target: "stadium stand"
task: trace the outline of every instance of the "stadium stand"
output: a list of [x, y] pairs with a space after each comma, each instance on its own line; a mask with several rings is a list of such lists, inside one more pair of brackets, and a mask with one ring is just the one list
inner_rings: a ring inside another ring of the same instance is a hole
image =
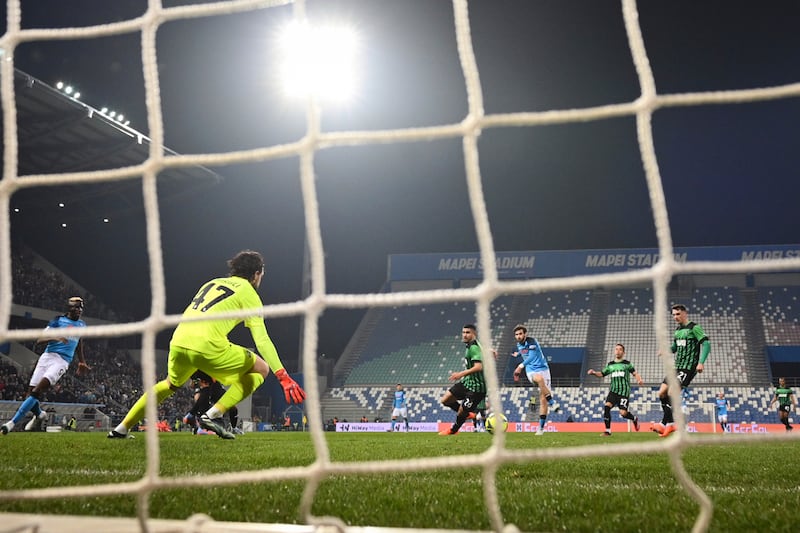
[[[718, 392], [724, 392], [729, 402], [729, 419], [731, 423], [753, 424], [777, 423], [776, 410], [768, 408], [774, 392], [772, 387], [730, 386], [706, 386], [692, 387], [687, 398], [687, 422], [704, 423], [714, 422], [714, 401]], [[391, 410], [391, 399], [394, 388], [389, 386], [333, 388], [329, 392], [331, 397], [340, 401], [323, 403], [323, 417], [354, 421], [365, 415], [370, 421], [378, 418], [388, 420]], [[554, 392], [561, 407], [560, 411], [549, 415], [548, 420], [552, 422], [564, 422], [570, 417], [576, 422], [588, 422], [602, 424], [603, 409], [602, 405], [608, 392], [608, 385], [596, 386], [555, 388]], [[453, 412], [439, 404], [439, 400], [445, 391], [447, 386], [420, 387], [406, 387], [409, 407], [409, 419], [416, 422], [453, 421]], [[537, 389], [530, 387], [502, 387], [500, 391], [502, 410], [512, 422], [538, 420], [538, 410], [531, 412], [528, 401], [532, 394], [538, 395]], [[662, 414], [660, 403], [656, 399], [657, 386], [645, 386], [640, 388], [633, 386], [630, 401], [631, 409], [643, 422], [660, 421]], [[619, 421], [615, 411], [614, 420]]]

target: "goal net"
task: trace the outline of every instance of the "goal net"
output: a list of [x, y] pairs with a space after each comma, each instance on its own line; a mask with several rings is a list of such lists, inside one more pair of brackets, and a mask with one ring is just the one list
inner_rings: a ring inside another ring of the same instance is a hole
[[[552, 449], [508, 449], [504, 433], [495, 434], [489, 451], [475, 455], [411, 460], [343, 463], [332, 460], [323, 431], [317, 371], [319, 319], [326, 310], [376, 308], [398, 305], [455, 302], [475, 302], [478, 331], [491, 331], [490, 304], [499, 295], [528, 294], [552, 290], [626, 286], [632, 283], [652, 284], [655, 310], [668, 309], [667, 288], [672, 277], [682, 274], [800, 271], [800, 257], [742, 262], [676, 262], [673, 257], [673, 240], [656, 151], [652, 121], [655, 110], [674, 106], [727, 105], [800, 96], [800, 83], [754, 89], [674, 94], [659, 94], [639, 23], [636, 0], [621, 0], [620, 10], [640, 91], [634, 100], [587, 108], [487, 114], [484, 109], [482, 79], [473, 46], [468, 0], [452, 0], [453, 28], [468, 104], [461, 121], [437, 126], [373, 131], [325, 131], [317, 100], [308, 99], [306, 131], [294, 142], [232, 152], [179, 155], [165, 154], [165, 130], [161, 102], [157, 33], [163, 25], [186, 19], [272, 9], [292, 3], [294, 18], [306, 18], [305, 1], [234, 0], [164, 8], [160, 0], [149, 0], [143, 16], [108, 24], [75, 28], [22, 29], [23, 8], [21, 0], [7, 0], [7, 31], [0, 40], [0, 91], [3, 108], [4, 166], [0, 194], [0, 339], [14, 341], [35, 339], [40, 331], [8, 329], [12, 297], [10, 197], [19, 190], [34, 187], [141, 179], [146, 217], [147, 251], [151, 277], [152, 311], [145, 321], [106, 326], [92, 326], [86, 330], [85, 338], [141, 334], [144, 386], [149, 390], [155, 383], [157, 333], [180, 322], [180, 316], [167, 314], [156, 178], [161, 170], [199, 165], [222, 166], [294, 157], [299, 161], [298, 172], [303, 202], [311, 281], [308, 297], [290, 304], [266, 305], [261, 312], [265, 318], [303, 316], [303, 359], [308, 397], [305, 405], [317, 461], [304, 468], [266, 468], [254, 471], [205, 476], [165, 477], [159, 474], [159, 442], [157, 432], [146, 432], [147, 472], [138, 482], [19, 490], [0, 490], [0, 500], [43, 500], [125, 494], [137, 496], [137, 519], [3, 515], [0, 521], [18, 531], [54, 530], [231, 531], [275, 531], [358, 530], [334, 516], [315, 516], [311, 511], [317, 489], [327, 477], [348, 473], [376, 475], [478, 465], [482, 471], [484, 501], [493, 531], [514, 531], [515, 525], [507, 523], [498, 500], [496, 474], [502, 466], [514, 463], [637, 453], [666, 455], [676, 478], [698, 507], [694, 530], [707, 530], [713, 511], [711, 500], [688, 474], [681, 461], [685, 449], [708, 441], [679, 430], [672, 438], [632, 445], [571, 447]], [[489, 130], [598, 121], [619, 117], [633, 117], [658, 242], [659, 260], [653, 267], [625, 273], [517, 281], [500, 280], [495, 263], [495, 245], [486, 206], [479, 156], [479, 135]], [[315, 172], [315, 158], [321, 150], [336, 147], [434, 141], [459, 138], [471, 213], [483, 267], [483, 281], [474, 288], [367, 294], [331, 294], [326, 289], [326, 259]], [[54, 175], [19, 175], [14, 69], [16, 47], [34, 41], [108, 37], [128, 33], [139, 34], [151, 144], [148, 159], [141, 164], [102, 172], [77, 172]], [[200, 514], [180, 522], [152, 518], [147, 500], [156, 490], [299, 479], [306, 483], [299, 511], [303, 525], [257, 524], [215, 522]], [[653, 328], [661, 351], [669, 354], [670, 334], [666, 320], [654, 320]], [[487, 382], [498, 383], [498, 370], [492, 357], [486, 357]], [[497, 388], [489, 390], [490, 404], [501, 405]], [[156, 405], [149, 403], [146, 418], [156, 420]], [[674, 411], [678, 426], [687, 422], [681, 410]], [[735, 442], [735, 436], [717, 436], [715, 442]], [[451, 495], [441, 505], [454, 506], [458, 495]], [[768, 435], [767, 440], [791, 439], [792, 435]], [[670, 375], [671, 360], [664, 358], [665, 375]], [[673, 393], [672, 403], [680, 406], [679, 392]], [[671, 377], [672, 391], [679, 388]]]

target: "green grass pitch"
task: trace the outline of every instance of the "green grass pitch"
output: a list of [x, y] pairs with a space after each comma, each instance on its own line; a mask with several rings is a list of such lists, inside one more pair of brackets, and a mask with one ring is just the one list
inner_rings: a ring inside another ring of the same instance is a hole
[[[512, 523], [524, 531], [636, 531], [659, 532], [690, 531], [699, 510], [674, 477], [665, 452], [635, 455], [530, 461], [506, 464], [498, 471], [497, 484], [500, 506], [506, 523]], [[98, 433], [13, 433], [0, 439], [0, 490], [0, 512], [17, 512], [80, 515], [135, 516], [136, 496], [130, 495], [14, 501], [8, 498], [17, 489], [129, 482], [139, 480], [145, 474], [146, 452], [144, 433], [130, 440], [110, 440]], [[314, 499], [313, 514], [339, 516], [347, 525], [484, 530], [492, 528], [484, 504], [480, 467], [457, 469], [331, 476], [322, 481]], [[800, 440], [758, 443], [756, 436], [742, 436], [741, 443], [713, 444], [689, 448], [683, 452], [684, 465], [694, 480], [715, 504], [710, 531], [797, 531], [800, 508]], [[244, 435], [233, 441], [181, 433], [159, 435], [162, 476], [203, 475], [309, 465], [315, 461], [314, 447], [309, 433], [261, 433]], [[185, 519], [195, 513], [204, 513], [219, 521], [302, 523], [298, 510], [305, 483], [298, 480], [215, 486], [161, 489], [150, 497], [150, 513], [153, 518]], [[490, 447], [491, 435], [466, 433], [447, 438], [429, 433], [326, 433], [332, 461], [345, 462], [439, 457], [480, 453]], [[506, 434], [508, 449], [558, 448], [591, 445], [616, 446], [622, 443], [658, 441], [652, 433], [642, 432], [603, 438], [596, 434]]]

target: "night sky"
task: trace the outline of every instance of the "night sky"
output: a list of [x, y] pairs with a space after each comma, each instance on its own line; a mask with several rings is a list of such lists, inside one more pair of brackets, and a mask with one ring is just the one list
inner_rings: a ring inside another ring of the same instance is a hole
[[[496, 250], [551, 250], [658, 246], [632, 116], [577, 124], [483, 130], [479, 145], [484, 190]], [[675, 247], [800, 243], [797, 220], [800, 98], [755, 103], [666, 108], [654, 113], [654, 136]], [[388, 253], [477, 252], [477, 241], [468, 200], [460, 138], [425, 142], [327, 149], [316, 154], [316, 168], [329, 293], [364, 293], [378, 291], [385, 279]], [[158, 32], [159, 70], [167, 146], [180, 153], [224, 152], [296, 141], [306, 132], [303, 104], [284, 97], [277, 88], [274, 42], [277, 29], [291, 17], [291, 5], [248, 13], [165, 23]], [[620, 1], [483, 0], [470, 2], [472, 33], [487, 114], [587, 107], [634, 101], [641, 94], [626, 38]], [[266, 304], [300, 299], [304, 228], [297, 158], [215, 168], [225, 182], [161, 207], [168, 312], [179, 313], [203, 280], [226, 273], [225, 261], [242, 248], [259, 249], [267, 258], [267, 275], [260, 291]], [[466, 93], [457, 53], [451, 3], [443, 0], [308, 1], [309, 19], [346, 21], [360, 33], [362, 77], [357, 96], [347, 104], [323, 105], [323, 131], [391, 129], [459, 123], [467, 113]], [[800, 82], [800, 2], [684, 1], [638, 3], [642, 32], [659, 94], [756, 88]], [[94, 218], [61, 233], [57, 227], [17, 236], [109, 304], [143, 318], [150, 311], [149, 277], [142, 215], [111, 215], [112, 223], [101, 226]], [[148, 134], [138, 33], [97, 39], [27, 43], [17, 47], [14, 66], [52, 85], [61, 78], [80, 88], [83, 101], [96, 108], [110, 105], [125, 111], [133, 128]], [[23, 3], [24, 28], [84, 26], [133, 18], [144, 13], [145, 2], [39, 0]], [[364, 311], [327, 311], [321, 322], [319, 351], [337, 357], [351, 336]], [[268, 320], [268, 328], [290, 370], [297, 365], [299, 319]], [[202, 2], [163, 2], [166, 7]], [[54, 209], [43, 197], [41, 212]]]

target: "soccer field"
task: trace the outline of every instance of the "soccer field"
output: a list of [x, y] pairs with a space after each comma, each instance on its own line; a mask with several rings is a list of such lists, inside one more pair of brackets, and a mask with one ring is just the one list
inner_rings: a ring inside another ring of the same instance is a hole
[[[513, 462], [500, 467], [496, 478], [499, 501], [504, 520], [524, 531], [690, 531], [699, 509], [673, 476], [666, 453]], [[102, 434], [83, 433], [29, 434], [16, 432], [2, 438], [3, 460], [0, 464], [1, 512], [64, 514], [76, 515], [135, 516], [137, 499], [131, 494], [97, 497], [9, 500], [18, 489], [135, 482], [145, 475], [146, 451], [144, 435], [124, 441], [106, 439]], [[332, 475], [323, 480], [315, 494], [312, 510], [315, 515], [339, 516], [347, 525], [485, 530], [492, 527], [486, 510], [480, 467], [448, 468], [410, 472]], [[683, 457], [687, 472], [715, 504], [710, 531], [796, 531], [800, 493], [797, 458], [800, 441], [767, 442], [755, 435], [743, 435], [737, 441], [749, 444], [706, 444], [685, 450]], [[161, 476], [172, 478], [312, 465], [316, 457], [310, 433], [254, 433], [229, 441], [186, 433], [160, 434]], [[302, 524], [299, 508], [305, 484], [302, 479], [234, 484], [202, 483], [200, 487], [160, 489], [150, 498], [150, 515], [155, 518], [185, 519], [195, 513], [204, 513], [219, 521]], [[460, 434], [451, 438], [429, 433], [326, 433], [332, 463], [462, 456], [474, 463], [473, 455], [486, 451], [492, 442], [489, 434]], [[603, 438], [595, 434], [549, 434], [539, 438], [529, 434], [507, 434], [506, 446], [511, 450], [548, 449], [594, 445], [614, 447], [626, 443], [659, 441], [652, 433], [642, 432]], [[122, 485], [120, 491], [133, 490], [131, 485]]]

